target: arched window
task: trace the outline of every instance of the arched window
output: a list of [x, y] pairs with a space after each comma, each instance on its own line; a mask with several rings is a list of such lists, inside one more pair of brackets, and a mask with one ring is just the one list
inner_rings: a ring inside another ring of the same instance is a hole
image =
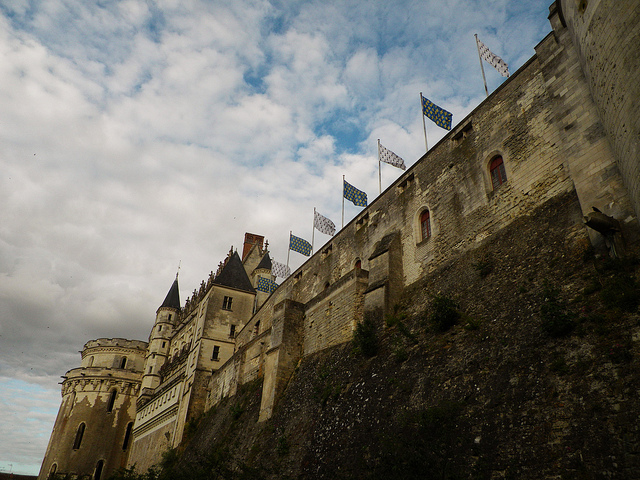
[[85, 430], [85, 423], [81, 423], [78, 428], [76, 434], [73, 446], [73, 449], [76, 450], [80, 448]]
[[121, 369], [125, 369], [127, 362], [127, 357], [125, 356], [126, 357], [122, 357], [120, 367]]
[[492, 185], [494, 190], [501, 186], [501, 185], [507, 181], [507, 178], [503, 160], [501, 156], [496, 156], [491, 162], [489, 167]]
[[107, 412], [109, 413], [113, 411], [113, 409], [115, 402], [117, 394], [117, 390], [115, 388], [111, 390], [108, 401], [107, 406]]
[[100, 480], [102, 473], [104, 465], [104, 461], [103, 460], [99, 460], [97, 463], [94, 476], [94, 480]]
[[359, 258], [355, 263], [354, 267], [356, 270], [360, 270], [361, 268], [361, 261]]
[[129, 422], [127, 425], [122, 447], [123, 450], [127, 450], [130, 440], [131, 433], [133, 424], [133, 422]]
[[57, 470], [57, 464], [55, 463], [53, 463], [51, 467], [49, 472], [48, 479], [55, 479], [55, 477]]
[[94, 361], [94, 357], [92, 356], [90, 356], [88, 361], [88, 365], [86, 366], [91, 367], [92, 367]]
[[421, 240], [425, 240], [431, 236], [430, 218], [430, 214], [429, 210], [424, 210], [420, 216], [420, 224]]

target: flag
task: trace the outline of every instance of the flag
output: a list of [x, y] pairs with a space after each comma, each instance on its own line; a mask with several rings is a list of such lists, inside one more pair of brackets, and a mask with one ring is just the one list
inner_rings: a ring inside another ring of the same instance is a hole
[[422, 104], [423, 114], [433, 121], [437, 125], [447, 130], [451, 130], [452, 114], [438, 106], [433, 103], [426, 98], [421, 96], [422, 100]]
[[297, 252], [302, 254], [306, 256], [310, 256], [311, 252], [311, 244], [305, 240], [296, 236], [290, 235], [290, 242], [289, 249]]
[[334, 235], [336, 228], [334, 223], [328, 218], [322, 215], [315, 211], [314, 223], [314, 227], [322, 233], [329, 235]]
[[287, 265], [274, 261], [272, 261], [272, 273], [275, 277], [286, 278], [291, 274], [290, 269]]
[[343, 197], [352, 202], [357, 206], [367, 206], [367, 197], [366, 193], [358, 189], [351, 185], [347, 182], [343, 180]]
[[481, 41], [476, 37], [476, 39], [481, 58], [487, 62], [498, 71], [501, 75], [505, 77], [509, 77], [508, 65], [498, 56], [491, 52], [487, 46]]
[[267, 278], [261, 277], [258, 278], [257, 290], [262, 291], [268, 293], [272, 293], [279, 285], [275, 282], [272, 280]]
[[379, 153], [378, 151], [380, 161], [387, 163], [403, 170], [407, 169], [405, 165], [403, 159], [397, 155], [380, 144], [379, 145]]

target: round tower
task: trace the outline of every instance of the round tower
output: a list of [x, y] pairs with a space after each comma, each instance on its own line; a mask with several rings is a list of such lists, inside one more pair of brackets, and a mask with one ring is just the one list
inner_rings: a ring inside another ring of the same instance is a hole
[[82, 357], [81, 366], [68, 371], [63, 377], [62, 388], [62, 401], [38, 478], [42, 480], [50, 478], [55, 474], [61, 478], [67, 475], [73, 478], [87, 476], [96, 480], [107, 478], [116, 470], [125, 466], [131, 439], [131, 433], [136, 410], [136, 398], [139, 393], [147, 343], [117, 338], [113, 339], [101, 338], [86, 343], [81, 353]]
[[149, 345], [145, 361], [142, 382], [141, 397], [150, 394], [158, 386], [161, 380], [160, 370], [167, 360], [169, 353], [170, 340], [178, 320], [178, 315], [180, 311], [180, 304], [178, 280], [177, 275], [165, 299], [157, 311], [154, 325], [150, 333], [149, 340]]

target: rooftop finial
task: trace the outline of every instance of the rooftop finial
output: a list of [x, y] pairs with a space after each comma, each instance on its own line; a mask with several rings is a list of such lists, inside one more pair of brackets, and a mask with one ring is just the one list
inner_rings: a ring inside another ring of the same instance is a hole
[[176, 280], [178, 280], [179, 272], [181, 265], [181, 261], [180, 259], [179, 264], [177, 270], [176, 276]]

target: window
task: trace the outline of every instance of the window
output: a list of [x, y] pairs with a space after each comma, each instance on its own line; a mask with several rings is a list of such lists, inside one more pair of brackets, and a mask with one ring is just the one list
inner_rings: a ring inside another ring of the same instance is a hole
[[420, 216], [420, 224], [421, 240], [425, 240], [431, 236], [430, 218], [430, 214], [429, 210], [424, 210]]
[[211, 360], [219, 360], [219, 353], [220, 347], [218, 346], [214, 346], [213, 348]]
[[223, 302], [222, 309], [227, 310], [231, 310], [232, 302], [232, 297], [225, 296], [223, 300]]
[[125, 369], [127, 362], [127, 357], [122, 357], [120, 367], [121, 369]]
[[85, 429], [85, 423], [81, 423], [78, 428], [76, 434], [73, 446], [73, 449], [76, 450], [80, 448], [82, 441]]
[[507, 178], [503, 160], [501, 156], [497, 156], [491, 161], [489, 169], [491, 178], [492, 186], [494, 190], [501, 186], [501, 185], [507, 181]]
[[260, 321], [257, 321], [255, 325], [255, 327], [254, 334], [257, 335], [259, 334], [260, 325]]
[[234, 324], [230, 325], [230, 330], [229, 337], [231, 338], [235, 338], [236, 329], [236, 325], [232, 325]]
[[168, 316], [168, 320], [171, 321], [172, 317], [172, 314], [169, 314]]
[[55, 462], [51, 467], [50, 469], [48, 478], [50, 479], [54, 479], [57, 471], [57, 465]]
[[131, 433], [133, 424], [133, 422], [129, 422], [127, 425], [125, 434], [122, 447], [123, 450], [127, 450], [130, 440]]
[[116, 389], [112, 389], [110, 393], [107, 405], [107, 412], [109, 413], [113, 411], [113, 409], [115, 402], [117, 394], [117, 390]]
[[166, 345], [166, 341], [163, 341], [162, 344], [162, 348], [165, 348]]
[[94, 480], [100, 480], [102, 472], [104, 466], [104, 462], [103, 460], [99, 460], [97, 463], [94, 476]]
[[354, 267], [356, 270], [360, 270], [361, 268], [361, 261], [359, 258], [355, 263]]

